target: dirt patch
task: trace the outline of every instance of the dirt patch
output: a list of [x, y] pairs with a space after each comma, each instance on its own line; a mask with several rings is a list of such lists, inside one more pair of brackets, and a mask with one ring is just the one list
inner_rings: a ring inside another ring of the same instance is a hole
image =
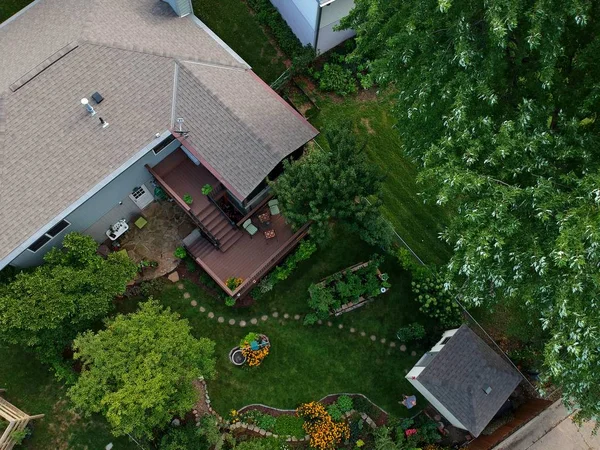
[[363, 125], [367, 130], [368, 134], [375, 134], [375, 130], [370, 126], [370, 122], [369, 119], [365, 118], [361, 118], [361, 122]]
[[65, 399], [61, 399], [54, 404], [51, 415], [50, 416], [54, 419], [48, 426], [51, 435], [55, 437], [48, 447], [58, 450], [68, 450], [68, 440], [64, 440], [64, 436], [68, 434], [69, 428], [75, 425], [82, 417], [68, 408], [69, 401]]
[[360, 90], [356, 97], [358, 101], [365, 102], [371, 102], [376, 100], [378, 95], [378, 93], [377, 95], [378, 89], [376, 88], [372, 88], [367, 90], [362, 89]]
[[204, 384], [199, 380], [194, 380], [193, 385], [195, 389], [198, 393], [198, 400], [195, 405], [193, 409], [196, 417], [202, 417], [211, 414], [210, 409], [206, 401], [206, 390]]

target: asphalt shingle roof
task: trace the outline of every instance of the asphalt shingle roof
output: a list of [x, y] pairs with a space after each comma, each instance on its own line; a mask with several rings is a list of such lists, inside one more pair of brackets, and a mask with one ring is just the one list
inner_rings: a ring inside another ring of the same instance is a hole
[[[189, 141], [204, 160], [209, 162], [227, 185], [244, 196], [251, 192], [278, 162], [318, 133], [253, 74], [242, 60], [221, 44], [193, 17], [178, 18], [168, 4], [159, 0], [39, 0], [32, 6], [0, 27], [0, 117], [0, 230], [0, 261], [30, 237], [43, 230], [44, 226], [151, 142], [155, 134], [171, 128], [174, 117], [183, 116], [190, 131]], [[106, 99], [96, 107], [98, 116], [91, 118], [78, 101], [97, 91]], [[102, 117], [111, 124], [103, 130], [97, 118]]]
[[[522, 378], [513, 367], [494, 351], [466, 325], [462, 325], [430, 363], [423, 370], [416, 379], [474, 435], [478, 436], [492, 419], [520, 382]], [[492, 389], [488, 395], [484, 391], [486, 385]]]

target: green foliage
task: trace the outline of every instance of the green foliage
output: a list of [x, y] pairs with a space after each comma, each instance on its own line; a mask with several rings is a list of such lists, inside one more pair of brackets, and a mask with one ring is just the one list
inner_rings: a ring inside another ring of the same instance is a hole
[[18, 446], [22, 444], [25, 439], [31, 435], [31, 429], [29, 428], [24, 428], [26, 429], [19, 430], [15, 430], [10, 433], [10, 437], [14, 442], [16, 446]]
[[174, 253], [174, 256], [177, 258], [181, 259], [185, 259], [187, 255], [187, 253], [184, 247], [182, 246], [178, 246], [180, 247], [177, 247]]
[[445, 289], [442, 277], [438, 272], [433, 272], [429, 275], [421, 279], [414, 279], [411, 283], [412, 289], [416, 296], [417, 301], [421, 304], [420, 311], [439, 322], [442, 327], [447, 328], [459, 325], [461, 322], [460, 309], [455, 300], [456, 292], [452, 289]]
[[205, 184], [201, 189], [202, 194], [208, 196], [213, 190], [213, 186], [209, 184]]
[[396, 334], [397, 339], [402, 342], [407, 343], [420, 340], [424, 338], [426, 334], [424, 326], [417, 322], [413, 322], [407, 326], [399, 329]]
[[111, 426], [115, 436], [130, 434], [140, 437], [151, 437], [154, 429], [164, 428], [174, 415], [184, 415], [194, 405], [197, 395], [191, 382], [201, 376], [209, 377], [214, 374], [215, 362], [213, 355], [215, 343], [205, 338], [197, 339], [192, 336], [187, 321], [179, 319], [179, 315], [161, 308], [157, 302], [151, 301], [141, 304], [137, 312], [127, 315], [120, 315], [106, 324], [106, 328], [96, 333], [89, 331], [79, 336], [74, 342], [75, 358], [81, 361], [83, 368], [81, 375], [68, 394], [75, 406], [86, 414], [103, 413]]
[[336, 403], [341, 412], [344, 413], [348, 412], [353, 409], [353, 401], [351, 397], [344, 395], [340, 395], [342, 396], [339, 396]]
[[227, 306], [231, 307], [235, 306], [236, 302], [236, 298], [232, 297], [227, 297], [225, 300], [226, 307]]
[[273, 415], [263, 413], [257, 410], [251, 410], [242, 414], [242, 421], [248, 424], [253, 424], [257, 426], [262, 429], [273, 432], [276, 422], [276, 417], [272, 416]]
[[239, 443], [235, 448], [237, 450], [282, 450], [290, 448], [284, 443], [280, 440], [275, 438], [261, 438], [259, 439], [251, 439], [251, 440]]
[[339, 95], [344, 96], [357, 92], [356, 81], [353, 76], [352, 71], [337, 64], [327, 63], [324, 66], [322, 71], [319, 76], [319, 86], [321, 90], [334, 92]]
[[[382, 179], [372, 165], [368, 163], [362, 147], [357, 143], [350, 124], [339, 124], [326, 130], [325, 134], [331, 149], [327, 151], [320, 148], [312, 148], [302, 158], [295, 162], [284, 161], [285, 172], [272, 184], [283, 214], [294, 227], [299, 227], [313, 220], [310, 233], [316, 241], [322, 241], [328, 236], [334, 223], [344, 223], [369, 243], [389, 247], [393, 238], [393, 231], [388, 222], [383, 219], [379, 210]], [[364, 200], [370, 198], [370, 203]]]
[[[318, 285], [312, 284], [309, 288], [309, 297], [308, 304], [310, 308], [314, 310], [315, 317], [318, 319], [324, 319], [334, 310], [340, 308], [342, 304], [356, 301], [361, 297], [371, 297], [379, 295], [382, 283], [378, 276], [378, 266], [382, 263], [382, 258], [377, 255], [373, 255], [371, 264], [354, 271], [347, 270], [342, 273], [338, 273], [328, 278]], [[309, 324], [313, 320], [312, 316], [305, 318], [305, 324]]]
[[123, 294], [127, 284], [137, 273], [136, 265], [125, 255], [113, 252], [105, 259], [96, 253], [97, 245], [93, 238], [76, 233], [71, 233], [65, 236], [62, 249], [53, 249], [45, 255], [45, 264], [32, 270], [18, 273], [8, 284], [0, 285], [0, 340], [6, 342], [34, 349], [42, 361], [51, 364], [58, 374], [64, 376], [72, 376], [70, 372], [64, 365], [61, 355], [64, 348], [69, 345], [78, 332], [88, 329], [94, 322], [106, 316], [112, 308], [112, 301], [115, 296]]
[[139, 294], [143, 297], [148, 298], [154, 296], [156, 296], [160, 294], [164, 288], [166, 284], [166, 280], [163, 278], [155, 278], [150, 280], [144, 281], [139, 284]]
[[544, 359], [555, 384], [560, 386], [565, 397], [580, 408], [577, 418], [586, 419], [600, 416], [600, 392], [593, 387], [600, 359], [597, 350], [600, 325], [596, 302], [600, 292], [597, 268], [600, 264], [600, 216], [598, 188], [600, 181], [600, 122], [591, 120], [600, 107], [598, 50], [600, 26], [597, 2], [536, 3], [527, 1], [475, 3], [462, 0], [449, 1], [391, 2], [384, 0], [356, 0], [354, 9], [341, 25], [357, 30], [356, 57], [369, 58], [377, 81], [401, 86], [396, 105], [397, 127], [407, 153], [423, 167], [419, 178], [433, 187], [426, 193], [426, 200], [452, 206], [457, 212], [442, 238], [454, 248], [454, 254], [446, 270], [457, 286], [468, 279], [461, 293], [466, 304], [487, 305], [513, 298], [528, 304], [550, 335]]
[[274, 430], [275, 434], [282, 436], [294, 436], [298, 438], [305, 436], [305, 432], [302, 426], [304, 422], [303, 419], [294, 415], [281, 415], [276, 418], [276, 422]]
[[240, 340], [239, 346], [242, 347], [246, 347], [250, 342], [258, 340], [259, 334], [255, 332], [249, 332], [245, 337]]
[[187, 193], [183, 195], [183, 199], [184, 201], [187, 205], [191, 205], [193, 202], [193, 197], [189, 194]]
[[304, 239], [299, 245], [297, 250], [286, 259], [284, 263], [278, 266], [268, 275], [261, 280], [256, 288], [252, 289], [252, 296], [256, 299], [260, 299], [265, 294], [272, 290], [275, 284], [286, 279], [296, 268], [298, 263], [308, 259], [317, 249], [316, 244], [308, 239]]
[[191, 273], [195, 272], [197, 268], [197, 265], [195, 261], [191, 258], [185, 258], [185, 263], [187, 271]]
[[233, 291], [242, 284], [243, 280], [242, 278], [236, 277], [230, 277], [226, 279], [225, 283], [228, 288], [232, 291]]
[[337, 404], [338, 403], [333, 403], [327, 407], [327, 411], [333, 420], [337, 422], [342, 421], [344, 417], [343, 413]]
[[195, 450], [209, 450], [209, 444], [205, 441], [194, 423], [190, 423], [182, 427], [169, 427], [165, 435], [162, 437], [158, 446], [159, 450], [188, 450], [193, 448]]

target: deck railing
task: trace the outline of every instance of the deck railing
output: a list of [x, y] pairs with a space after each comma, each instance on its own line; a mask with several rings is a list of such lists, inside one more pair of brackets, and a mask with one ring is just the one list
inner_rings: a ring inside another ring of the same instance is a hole
[[[220, 206], [217, 201], [220, 196], [218, 196], [224, 189], [222, 184], [220, 182], [217, 187], [212, 190], [207, 196], [208, 200], [215, 206], [222, 215], [229, 223], [233, 228], [237, 228], [237, 224], [226, 214]], [[222, 194], [225, 195], [227, 194]]]
[[204, 234], [206, 237], [215, 247], [220, 248], [220, 242], [209, 231], [195, 215], [191, 210], [190, 206], [167, 184], [165, 180], [147, 164], [145, 166], [147, 169], [155, 179], [157, 183], [162, 187], [166, 194], [174, 200], [192, 220]]

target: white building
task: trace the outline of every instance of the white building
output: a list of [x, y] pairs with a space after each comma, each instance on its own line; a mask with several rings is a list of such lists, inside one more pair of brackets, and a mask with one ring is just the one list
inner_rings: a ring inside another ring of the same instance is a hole
[[271, 0], [272, 4], [277, 8], [284, 19], [299, 39], [303, 45], [312, 45], [320, 54], [327, 51], [356, 34], [353, 30], [334, 31], [340, 20], [350, 12], [354, 6], [354, 0]]

